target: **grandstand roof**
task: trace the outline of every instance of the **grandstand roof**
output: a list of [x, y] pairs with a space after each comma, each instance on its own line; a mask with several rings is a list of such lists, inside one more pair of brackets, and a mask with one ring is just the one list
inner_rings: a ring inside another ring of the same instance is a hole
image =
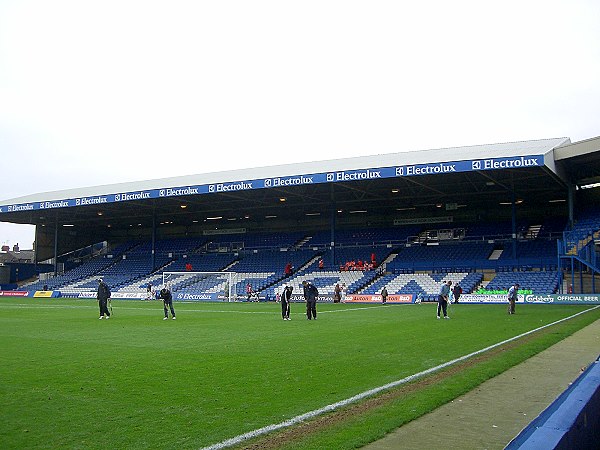
[[420, 217], [443, 217], [468, 212], [473, 218], [483, 213], [491, 218], [508, 209], [503, 205], [515, 200], [530, 208], [544, 209], [551, 200], [553, 209], [562, 202], [563, 210], [568, 197], [567, 183], [577, 183], [579, 170], [585, 170], [587, 179], [600, 173], [600, 138], [573, 144], [568, 137], [518, 142], [469, 146], [377, 155], [237, 170], [39, 193], [0, 202], [0, 221], [38, 225], [37, 244], [41, 245], [40, 232], [46, 235], [45, 246], [51, 248], [51, 236], [55, 228], [67, 225], [58, 244], [60, 253], [102, 240], [123, 239], [153, 228], [154, 223], [161, 233], [171, 228], [176, 235], [195, 235], [217, 228], [278, 229], [325, 229], [335, 217], [337, 226], [370, 226], [381, 222]]
[[[53, 201], [150, 190], [188, 186], [206, 185], [248, 180], [253, 180], [320, 173], [407, 166], [425, 164], [449, 163], [455, 161], [472, 161], [484, 159], [493, 159], [512, 158], [530, 155], [550, 155], [554, 148], [570, 143], [569, 137], [528, 141], [456, 147], [357, 157], [253, 168], [130, 182], [32, 194], [0, 202], [5, 205]], [[552, 158], [544, 158], [544, 164], [554, 171]]]
[[554, 157], [560, 171], [564, 172], [564, 176], [569, 180], [571, 180], [577, 184], [596, 183], [600, 182], [600, 137], [593, 138], [556, 148], [554, 152]]

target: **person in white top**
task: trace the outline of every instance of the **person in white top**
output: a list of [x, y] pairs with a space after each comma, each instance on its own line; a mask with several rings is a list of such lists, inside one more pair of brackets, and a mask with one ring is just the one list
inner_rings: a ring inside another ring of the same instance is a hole
[[508, 296], [507, 294], [509, 304], [508, 309], [508, 314], [515, 314], [515, 304], [518, 298], [518, 290], [520, 286], [517, 282], [508, 290]]

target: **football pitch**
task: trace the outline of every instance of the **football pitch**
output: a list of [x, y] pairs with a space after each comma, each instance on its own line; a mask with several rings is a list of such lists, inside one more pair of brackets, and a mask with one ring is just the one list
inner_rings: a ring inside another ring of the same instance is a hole
[[[113, 318], [99, 321], [96, 301], [68, 299], [22, 299], [0, 298], [0, 342], [3, 354], [0, 366], [2, 404], [1, 413], [0, 445], [3, 449], [44, 448], [152, 448], [177, 449], [224, 448], [230, 443], [257, 448], [332, 449], [357, 448], [383, 436], [387, 432], [474, 388], [485, 380], [526, 359], [600, 318], [600, 307], [573, 305], [517, 305], [517, 315], [506, 315], [506, 305], [452, 305], [449, 309], [450, 320], [435, 320], [435, 305], [374, 305], [318, 304], [318, 321], [306, 321], [303, 304], [292, 304], [291, 321], [283, 321], [278, 303], [175, 303], [177, 320], [163, 320], [162, 302], [113, 301]], [[281, 429], [244, 441], [255, 431], [282, 424]], [[485, 351], [464, 360], [460, 358], [490, 347]], [[437, 367], [458, 359], [457, 363], [432, 371]]]

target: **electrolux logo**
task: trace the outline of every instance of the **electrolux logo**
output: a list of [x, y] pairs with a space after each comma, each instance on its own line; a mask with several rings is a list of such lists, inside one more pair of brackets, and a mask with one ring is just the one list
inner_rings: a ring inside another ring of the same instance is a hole
[[69, 202], [64, 200], [60, 200], [62, 201], [48, 202], [50, 201], [42, 202], [40, 204], [40, 209], [51, 209], [58, 208], [69, 207]]
[[406, 176], [420, 175], [437, 174], [441, 174], [457, 172], [456, 165], [454, 164], [449, 164], [439, 163], [441, 164], [423, 165], [406, 166]]
[[180, 300], [209, 300], [213, 299], [213, 295], [209, 294], [196, 294], [182, 293], [178, 293], [177, 295], [177, 299]]
[[313, 176], [308, 176], [300, 175], [302, 176], [282, 178], [265, 179], [264, 184], [265, 187], [273, 187], [288, 186], [310, 184], [314, 184]]
[[[13, 205], [12, 208], [12, 212], [34, 210], [34, 205], [32, 204], [26, 204], [24, 205]], [[11, 207], [9, 207], [9, 211], [11, 211]]]
[[472, 161], [472, 170], [487, 170], [502, 169], [523, 168], [541, 166], [540, 162], [537, 157], [520, 157], [518, 158], [488, 159], [484, 160], [478, 160]]
[[126, 193], [116, 194], [115, 197], [115, 202], [124, 201], [138, 200], [145, 199], [149, 199], [152, 195], [148, 192], [141, 191], [141, 192]]
[[375, 179], [383, 178], [380, 170], [376, 170], [366, 169], [368, 170], [352, 171], [344, 171], [333, 173], [328, 173], [326, 178], [328, 182], [334, 181], [338, 182], [353, 181]]
[[[228, 184], [224, 183], [218, 184], [213, 188], [213, 191], [220, 192], [226, 192], [253, 189], [252, 182], [237, 182]], [[209, 190], [210, 192], [210, 187]]]
[[[197, 187], [186, 187], [184, 188], [173, 188], [161, 189], [159, 192], [159, 196], [162, 197], [180, 196], [185, 195], [190, 195], [199, 194]], [[142, 194], [148, 194], [148, 197], [142, 197], [145, 198], [150, 198], [150, 194], [142, 191]]]
[[107, 197], [89, 197], [85, 198], [79, 198], [75, 200], [75, 206], [88, 205], [107, 203], [108, 201]]
[[528, 167], [539, 166], [538, 161], [533, 158], [526, 158], [522, 157], [518, 159], [492, 160], [484, 160], [484, 169], [494, 169], [513, 168]]

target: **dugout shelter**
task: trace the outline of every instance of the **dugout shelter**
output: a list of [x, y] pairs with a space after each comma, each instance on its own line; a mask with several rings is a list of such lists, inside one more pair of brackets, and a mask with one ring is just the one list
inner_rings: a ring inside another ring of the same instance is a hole
[[330, 246], [335, 250], [336, 232], [344, 229], [391, 228], [414, 224], [458, 223], [463, 224], [512, 220], [514, 237], [519, 216], [540, 221], [555, 217], [566, 218], [572, 225], [575, 209], [600, 203], [600, 188], [585, 189], [600, 182], [600, 137], [574, 143], [567, 137], [395, 153], [228, 171], [38, 193], [0, 201], [0, 221], [35, 225], [35, 260], [39, 262], [51, 259], [105, 241], [113, 245], [130, 240], [149, 240], [153, 244], [158, 239], [237, 233], [297, 231], [308, 233], [326, 230], [330, 233]]

